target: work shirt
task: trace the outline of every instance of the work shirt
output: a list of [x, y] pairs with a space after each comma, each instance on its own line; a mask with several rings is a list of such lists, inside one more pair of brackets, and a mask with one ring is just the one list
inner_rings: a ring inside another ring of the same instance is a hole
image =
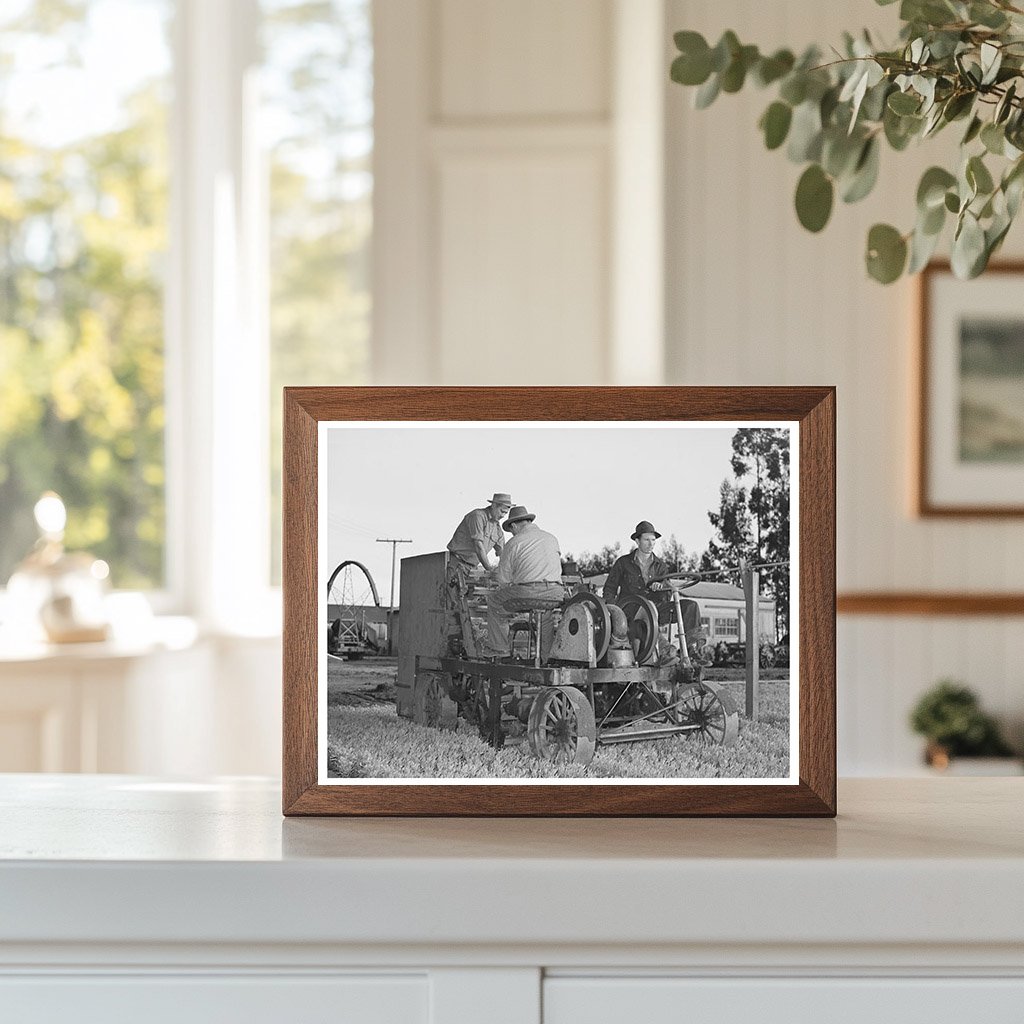
[[519, 533], [507, 542], [501, 554], [497, 575], [499, 585], [519, 584], [540, 582], [561, 583], [561, 557], [557, 537], [536, 526], [533, 522], [527, 522]]
[[469, 566], [475, 566], [481, 563], [473, 541], [481, 541], [486, 551], [496, 549], [500, 554], [505, 544], [504, 533], [501, 524], [490, 519], [486, 508], [472, 510], [464, 516], [447, 546], [447, 550], [458, 557]]
[[645, 572], [638, 559], [639, 549], [635, 549], [631, 552], [617, 559], [610, 571], [603, 588], [602, 595], [605, 601], [613, 601], [631, 596], [651, 597], [648, 587], [650, 579], [665, 575], [672, 571], [668, 563], [653, 553]]

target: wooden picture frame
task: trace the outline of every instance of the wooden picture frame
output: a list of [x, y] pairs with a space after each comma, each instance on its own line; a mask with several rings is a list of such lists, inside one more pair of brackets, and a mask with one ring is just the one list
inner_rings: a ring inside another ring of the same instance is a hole
[[[578, 388], [308, 387], [284, 389], [283, 597], [284, 605], [283, 707], [283, 812], [287, 815], [420, 816], [832, 816], [836, 814], [835, 631], [835, 389], [830, 387], [582, 387]], [[503, 421], [531, 426], [590, 425], [712, 426], [721, 422], [790, 425], [798, 483], [798, 519], [790, 536], [799, 541], [798, 666], [796, 774], [784, 784], [755, 784], [743, 780], [716, 785], [620, 780], [614, 785], [583, 785], [569, 781], [543, 784], [468, 784], [455, 780], [423, 785], [391, 780], [321, 781], [318, 738], [318, 656], [324, 633], [318, 509], [321, 424], [352, 425], [350, 421], [404, 424]]]
[[[1019, 292], [1024, 283], [1024, 261], [1000, 261], [991, 263], [981, 278], [961, 282], [953, 276], [949, 261], [934, 261], [923, 270], [917, 281], [917, 329], [915, 369], [917, 400], [914, 444], [913, 510], [921, 518], [1003, 518], [1024, 516], [1024, 485], [1013, 483], [1014, 478], [1024, 478], [1024, 461], [1006, 463], [986, 462], [984, 455], [968, 460], [962, 454], [971, 426], [965, 419], [964, 371], [950, 324], [952, 316], [960, 316], [960, 345], [965, 344], [963, 333], [970, 318], [1011, 317], [1024, 333], [1024, 314], [1019, 313]], [[1005, 493], [1008, 480], [1014, 493]], [[960, 456], [954, 431], [958, 431]], [[959, 398], [959, 414], [954, 406]]]

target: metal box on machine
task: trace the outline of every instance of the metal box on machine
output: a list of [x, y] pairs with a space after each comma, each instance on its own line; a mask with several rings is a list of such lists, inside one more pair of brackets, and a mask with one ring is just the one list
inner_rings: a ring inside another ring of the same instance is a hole
[[401, 628], [398, 638], [398, 667], [396, 701], [398, 715], [411, 718], [413, 711], [413, 690], [417, 656], [439, 658], [448, 654], [448, 637], [450, 628], [446, 582], [449, 554], [445, 551], [401, 558], [399, 606], [401, 618]]

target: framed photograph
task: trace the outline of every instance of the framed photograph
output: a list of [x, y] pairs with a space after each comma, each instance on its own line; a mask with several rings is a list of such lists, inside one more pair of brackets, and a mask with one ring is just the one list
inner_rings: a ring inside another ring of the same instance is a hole
[[1024, 305], [1020, 302], [1024, 280], [1024, 263], [992, 263], [982, 277], [968, 281], [957, 280], [947, 263], [933, 263], [921, 274], [919, 289], [919, 329], [917, 481], [916, 509], [921, 516], [1024, 516]]
[[284, 814], [291, 815], [663, 816], [716, 815], [834, 816], [835, 812], [835, 398], [834, 388], [287, 388], [284, 403]]

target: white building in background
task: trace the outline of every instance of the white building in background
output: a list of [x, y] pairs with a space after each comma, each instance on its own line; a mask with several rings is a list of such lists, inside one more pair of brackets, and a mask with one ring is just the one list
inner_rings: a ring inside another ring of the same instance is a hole
[[[707, 630], [709, 642], [742, 642], [746, 640], [745, 602], [742, 588], [731, 584], [703, 581], [683, 591], [685, 597], [696, 601], [700, 610], [701, 625]], [[777, 624], [776, 601], [761, 593], [758, 611], [759, 624], [758, 633], [775, 639]], [[585, 582], [599, 594], [607, 578], [606, 574], [586, 578]]]

